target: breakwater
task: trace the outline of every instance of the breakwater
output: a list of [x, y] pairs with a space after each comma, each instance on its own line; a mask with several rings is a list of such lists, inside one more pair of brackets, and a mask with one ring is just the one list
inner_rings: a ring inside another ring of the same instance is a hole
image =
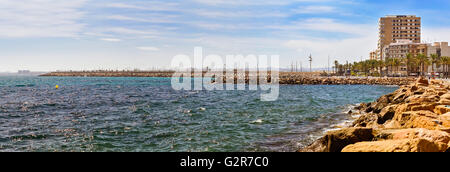
[[[415, 81], [415, 78], [394, 78], [382, 77], [384, 78], [376, 77], [321, 77], [316, 73], [284, 72], [280, 72], [278, 78], [279, 84], [288, 85], [400, 85], [407, 85]], [[79, 72], [73, 71], [68, 72], [50, 72], [39, 76], [50, 77], [172, 77], [175, 72], [173, 71], [86, 71]], [[241, 73], [235, 72], [236, 73], [230, 72], [233, 74], [223, 75], [226, 77], [219, 77], [222, 79], [217, 79], [217, 81], [222, 81], [225, 83], [227, 77], [234, 77], [234, 81], [242, 80], [246, 83], [250, 83], [250, 76], [258, 76], [253, 72], [245, 72]], [[198, 77], [193, 73], [185, 72], [183, 75], [184, 76]], [[271, 73], [269, 72], [266, 78], [270, 83], [271, 80]], [[206, 76], [206, 72], [203, 72], [202, 76]]]
[[348, 113], [354, 115], [360, 116], [353, 124], [343, 129], [329, 132], [309, 146], [299, 150], [299, 152], [450, 152], [450, 83], [438, 80], [433, 80], [429, 81], [423, 78], [419, 78], [416, 82], [411, 84], [402, 86], [393, 93], [380, 97], [377, 101], [370, 103], [363, 103]]

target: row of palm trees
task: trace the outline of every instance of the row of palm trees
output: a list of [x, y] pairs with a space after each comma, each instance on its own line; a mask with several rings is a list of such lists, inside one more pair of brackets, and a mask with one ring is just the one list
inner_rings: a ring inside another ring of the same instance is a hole
[[406, 67], [406, 72], [409, 77], [413, 72], [418, 75], [425, 76], [428, 66], [432, 65], [432, 72], [434, 73], [436, 68], [440, 68], [442, 66], [446, 77], [448, 77], [450, 62], [450, 57], [443, 56], [441, 57], [436, 54], [429, 55], [429, 57], [423, 54], [414, 55], [412, 54], [407, 54], [406, 58], [387, 58], [384, 60], [369, 60], [358, 62], [341, 64], [335, 60], [333, 69], [335, 74], [341, 76], [348, 75], [381, 76], [393, 76], [399, 73], [402, 69], [402, 67]]

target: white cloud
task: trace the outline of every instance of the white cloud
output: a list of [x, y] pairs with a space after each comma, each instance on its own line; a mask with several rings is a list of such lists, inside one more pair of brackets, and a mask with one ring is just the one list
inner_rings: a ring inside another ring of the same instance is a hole
[[332, 6], [303, 6], [305, 7], [301, 7], [298, 9], [297, 9], [293, 11], [299, 14], [320, 14], [336, 12], [336, 8]]
[[110, 28], [105, 31], [110, 32], [111, 32], [119, 34], [130, 35], [154, 35], [158, 34], [157, 32], [149, 30], [140, 30], [127, 28], [121, 27], [113, 27], [115, 28]]
[[115, 8], [130, 9], [139, 10], [158, 11], [176, 11], [179, 4], [177, 3], [172, 3], [161, 1], [163, 2], [154, 1], [150, 1], [152, 2], [139, 3], [135, 4], [127, 3], [111, 3], [106, 5], [106, 7]]
[[99, 40], [110, 42], [119, 42], [122, 40], [115, 38], [103, 38]]
[[422, 41], [425, 42], [431, 43], [432, 42], [449, 42], [450, 40], [450, 28], [442, 28], [444, 27], [432, 28], [424, 27], [422, 30]]
[[[359, 24], [341, 23], [331, 19], [321, 18], [316, 18], [314, 19], [308, 19], [297, 23], [292, 26], [283, 29], [291, 31], [294, 30], [307, 30], [320, 31], [328, 33], [343, 33], [347, 35], [343, 38], [335, 37], [320, 36], [313, 37], [306, 35], [301, 39], [290, 40], [285, 42], [284, 45], [289, 48], [297, 50], [299, 52], [307, 54], [311, 53], [316, 59], [316, 64], [327, 61], [328, 56], [334, 59], [339, 60], [344, 63], [347, 59], [350, 62], [362, 59], [367, 59], [370, 51], [373, 51], [376, 47], [378, 36], [377, 25]], [[320, 68], [324, 66], [316, 66]]]
[[212, 18], [253, 18], [274, 17], [288, 17], [289, 15], [290, 14], [280, 12], [272, 11], [251, 11], [247, 10], [237, 11], [220, 11], [214, 10], [216, 11], [210, 10], [188, 10], [190, 11], [186, 11], [194, 14], [200, 16]]
[[142, 22], [144, 23], [178, 23], [178, 20], [173, 20], [179, 16], [172, 15], [154, 14], [150, 15], [146, 15], [141, 17], [133, 17], [122, 15], [115, 15], [107, 16], [106, 19], [124, 21]]
[[286, 5], [297, 2], [319, 2], [334, 1], [332, 0], [263, 0], [265, 1], [257, 0], [248, 0], [244, 1], [240, 0], [193, 0], [193, 1], [201, 4], [210, 5], [215, 5], [213, 6], [222, 5], [231, 5], [236, 6], [234, 5], [243, 6], [254, 6], [273, 5]]
[[159, 48], [148, 46], [144, 47], [137, 47], [137, 49], [144, 51], [159, 51]]
[[79, 20], [83, 17], [85, 13], [79, 10], [87, 0], [73, 0], [69, 1], [49, 0], [0, 0], [0, 37], [75, 37], [84, 28], [84, 24], [79, 23]]
[[377, 32], [377, 25], [361, 24], [341, 23], [336, 21], [332, 19], [324, 18], [312, 18], [310, 19], [303, 20], [295, 22], [294, 22], [289, 25], [282, 25], [272, 26], [269, 28], [284, 30], [308, 30], [328, 32], [343, 33], [354, 35], [364, 35]]
[[347, 59], [349, 62], [361, 60], [361, 57], [368, 60], [369, 52], [376, 48], [377, 38], [376, 33], [360, 37], [343, 39], [336, 39], [336, 40], [321, 38], [311, 38], [296, 40], [290, 40], [285, 43], [284, 46], [297, 50], [299, 53], [308, 54], [312, 54], [315, 59], [313, 66], [322, 67], [324, 66], [318, 66], [316, 65], [327, 61], [328, 56], [341, 62], [345, 62]]

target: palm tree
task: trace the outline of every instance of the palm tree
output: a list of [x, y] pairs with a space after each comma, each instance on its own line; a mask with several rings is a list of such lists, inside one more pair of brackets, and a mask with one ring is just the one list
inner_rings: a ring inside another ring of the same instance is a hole
[[339, 72], [336, 71], [338, 71], [339, 63], [336, 59], [334, 62], [334, 66], [335, 74]]
[[435, 70], [434, 66], [435, 64], [438, 65], [439, 61], [439, 56], [436, 54], [431, 54], [430, 58], [432, 69], [432, 73], [436, 72], [435, 71], [434, 68]]
[[390, 57], [386, 57], [384, 63], [386, 67], [386, 75], [389, 76], [389, 69], [391, 58]]
[[421, 69], [420, 72], [421, 70], [421, 75], [424, 76], [425, 74], [425, 67], [428, 63], [429, 65], [429, 59], [426, 55], [422, 54], [418, 54], [417, 57], [417, 59], [419, 63], [418, 63]]
[[410, 76], [410, 73], [412, 69], [412, 64], [414, 60], [414, 56], [410, 53], [409, 52], [406, 56], [405, 60], [404, 58], [404, 63], [406, 64], [407, 70], [407, 76]]
[[378, 60], [378, 65], [379, 69], [378, 70], [380, 74], [380, 77], [382, 77], [382, 72], [383, 74], [382, 70], [385, 65], [384, 61], [380, 60]]
[[396, 70], [395, 69], [396, 73], [399, 73], [399, 70], [398, 69], [401, 64], [401, 60], [397, 58], [393, 58], [395, 59], [392, 59], [392, 66], [394, 66]]
[[440, 62], [443, 66], [445, 74], [446, 80], [448, 77], [449, 68], [450, 62], [450, 57], [444, 56], [440, 58], [440, 61], [442, 62]]

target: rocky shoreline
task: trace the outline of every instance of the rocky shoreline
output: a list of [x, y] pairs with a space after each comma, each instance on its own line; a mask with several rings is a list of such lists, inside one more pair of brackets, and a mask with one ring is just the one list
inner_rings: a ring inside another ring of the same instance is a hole
[[393, 93], [380, 97], [377, 101], [370, 103], [363, 103], [350, 111], [349, 114], [355, 115], [360, 114], [359, 118], [346, 128], [329, 132], [310, 145], [299, 150], [299, 152], [450, 152], [450, 83], [438, 80], [433, 80], [429, 81], [423, 78], [419, 78], [416, 82], [402, 86]]
[[[313, 74], [296, 72], [279, 72], [279, 84], [286, 85], [396, 85], [400, 86], [409, 84], [415, 81], [415, 78], [394, 78], [382, 77], [384, 78], [376, 77], [321, 77]], [[69, 72], [52, 72], [40, 75], [44, 77], [172, 77], [174, 73], [173, 71], [93, 71], [81, 72], [71, 71]], [[229, 77], [234, 77], [235, 83], [239, 79], [243, 80], [247, 83], [249, 83], [249, 73], [235, 74]], [[192, 73], [186, 73], [185, 76], [191, 75], [192, 78], [196, 76]], [[222, 79], [224, 83], [226, 82], [226, 77], [223, 77]], [[268, 79], [270, 82], [270, 74]], [[219, 82], [221, 79], [218, 79]]]

